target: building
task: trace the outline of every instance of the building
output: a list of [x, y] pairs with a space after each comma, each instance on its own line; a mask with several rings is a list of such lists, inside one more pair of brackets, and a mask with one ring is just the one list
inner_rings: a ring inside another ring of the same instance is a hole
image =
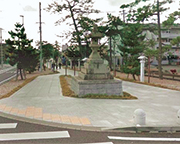
[[[162, 26], [161, 34], [162, 40], [162, 44], [165, 45], [169, 45], [171, 40], [179, 36], [180, 36], [180, 26], [179, 24], [177, 25], [171, 26], [171, 27], [167, 29], [168, 28], [163, 28]], [[180, 47], [179, 47], [176, 45], [174, 45], [170, 51], [172, 54], [173, 55], [180, 57]], [[166, 54], [167, 56], [167, 53]]]
[[[161, 34], [162, 42], [162, 46], [166, 45], [170, 45], [170, 41], [175, 38], [179, 36], [180, 36], [180, 24], [176, 24], [178, 25], [174, 25], [168, 28], [161, 26]], [[171, 59], [175, 62], [180, 62], [180, 46], [174, 45], [170, 51], [164, 53], [164, 55], [163, 59], [162, 64], [169, 64], [169, 62], [168, 58], [170, 57], [169, 53], [173, 54], [172, 55], [171, 58], [177, 58], [175, 59]], [[149, 40], [152, 39], [156, 41], [157, 41], [157, 45], [153, 48], [158, 49], [159, 46], [158, 41], [158, 35], [154, 33], [149, 31], [150, 30], [145, 29], [143, 32], [143, 34], [146, 34], [145, 40]], [[120, 36], [116, 36], [115, 39], [115, 45], [120, 44], [121, 44], [121, 38]], [[117, 47], [116, 45], [115, 47], [115, 55], [119, 54], [121, 53]], [[113, 43], [114, 45], [114, 41], [112, 38], [111, 43], [112, 49], [114, 48]], [[157, 62], [156, 58], [154, 58], [153, 63], [157, 65], [158, 62]], [[156, 27], [156, 24], [152, 24], [153, 27]], [[109, 43], [109, 48], [110, 46], [110, 41]], [[120, 61], [122, 60], [120, 59], [119, 59]], [[117, 62], [116, 63], [117, 65]]]

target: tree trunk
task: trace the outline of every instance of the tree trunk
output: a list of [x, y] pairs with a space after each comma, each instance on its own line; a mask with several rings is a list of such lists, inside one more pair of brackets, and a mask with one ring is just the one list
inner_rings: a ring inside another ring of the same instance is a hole
[[19, 72], [18, 74], [19, 69], [17, 67], [16, 74], [16, 80], [17, 82], [18, 78]]
[[159, 44], [159, 48], [158, 63], [159, 77], [159, 79], [163, 79], [162, 74], [162, 63], [161, 65], [162, 59], [162, 51], [161, 36], [161, 32], [160, 17], [159, 2], [159, 0], [157, 0], [157, 10], [158, 24], [158, 30]]
[[134, 80], [136, 80], [135, 75], [136, 74], [132, 74]]
[[110, 69], [112, 69], [112, 43], [111, 45], [112, 39], [110, 35], [110, 60], [109, 61]]
[[23, 74], [25, 79], [26, 79], [26, 73], [24, 69], [23, 70]]
[[77, 42], [78, 42], [81, 55], [82, 57], [83, 55], [81, 51], [82, 48], [81, 39], [79, 35], [79, 31], [75, 20], [74, 15], [72, 8], [72, 7], [68, 1], [70, 11], [71, 13], [71, 15], [75, 29], [75, 30], [77, 34]]
[[23, 80], [22, 69], [21, 68], [19, 69], [20, 71], [21, 80]]
[[150, 83], [150, 57], [148, 57], [148, 83]]

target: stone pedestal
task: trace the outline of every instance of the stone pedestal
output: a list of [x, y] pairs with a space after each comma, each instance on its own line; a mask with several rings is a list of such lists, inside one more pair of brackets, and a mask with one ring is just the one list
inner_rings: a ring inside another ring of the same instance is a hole
[[93, 94], [101, 94], [112, 95], [116, 95], [118, 96], [123, 95], [122, 90], [122, 81], [118, 80], [88, 80], [84, 80], [78, 77], [73, 77], [71, 80], [71, 89], [80, 97], [84, 96], [82, 95]]

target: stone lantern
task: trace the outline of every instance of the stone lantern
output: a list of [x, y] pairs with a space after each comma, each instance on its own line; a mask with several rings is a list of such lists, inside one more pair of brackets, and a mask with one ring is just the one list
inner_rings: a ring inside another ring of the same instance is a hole
[[100, 56], [98, 52], [98, 48], [101, 46], [98, 43], [99, 39], [104, 35], [97, 31], [98, 30], [96, 25], [94, 25], [94, 27], [93, 31], [88, 37], [92, 38], [91, 39], [91, 42], [90, 46], [92, 49], [92, 53], [84, 64], [84, 66], [81, 70], [81, 72], [79, 72], [77, 77], [73, 77], [71, 83], [71, 87], [74, 92], [80, 97], [83, 97], [84, 95], [91, 94], [98, 94], [115, 95], [119, 95], [119, 96], [123, 94], [122, 89], [122, 81], [118, 80], [115, 80], [111, 74], [109, 69], [108, 64], [105, 64], [103, 59]]
[[104, 64], [104, 61], [100, 56], [98, 52], [98, 48], [101, 46], [98, 43], [99, 39], [103, 37], [103, 34], [99, 32], [98, 33], [97, 27], [95, 24], [94, 27], [93, 32], [89, 35], [87, 36], [91, 38], [91, 42], [90, 46], [92, 50], [92, 52], [87, 61], [84, 65], [84, 69], [83, 67], [80, 73], [79, 72], [79, 77], [85, 80], [96, 80], [113, 79], [113, 77], [110, 73], [110, 70], [107, 64]]

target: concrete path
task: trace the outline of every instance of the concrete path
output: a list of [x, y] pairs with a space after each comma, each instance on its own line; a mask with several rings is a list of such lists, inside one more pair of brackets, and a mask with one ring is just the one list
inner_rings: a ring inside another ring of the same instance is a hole
[[[138, 100], [126, 100], [94, 99], [85, 99], [66, 97], [62, 96], [60, 83], [59, 80], [59, 75], [64, 74], [64, 70], [60, 70], [60, 74], [40, 76], [33, 81], [28, 84], [8, 98], [0, 100], [0, 111], [11, 115], [24, 117], [33, 120], [39, 120], [57, 123], [79, 126], [91, 127], [96, 128], [120, 128], [131, 127], [135, 126], [133, 119], [134, 111], [139, 108], [144, 110], [146, 113], [146, 126], [159, 127], [180, 127], [179, 119], [177, 117], [177, 113], [180, 108], [180, 91], [176, 91], [149, 86], [128, 82], [123, 81], [123, 91], [130, 93], [138, 98]], [[73, 75], [73, 71], [68, 71], [69, 74]]]

